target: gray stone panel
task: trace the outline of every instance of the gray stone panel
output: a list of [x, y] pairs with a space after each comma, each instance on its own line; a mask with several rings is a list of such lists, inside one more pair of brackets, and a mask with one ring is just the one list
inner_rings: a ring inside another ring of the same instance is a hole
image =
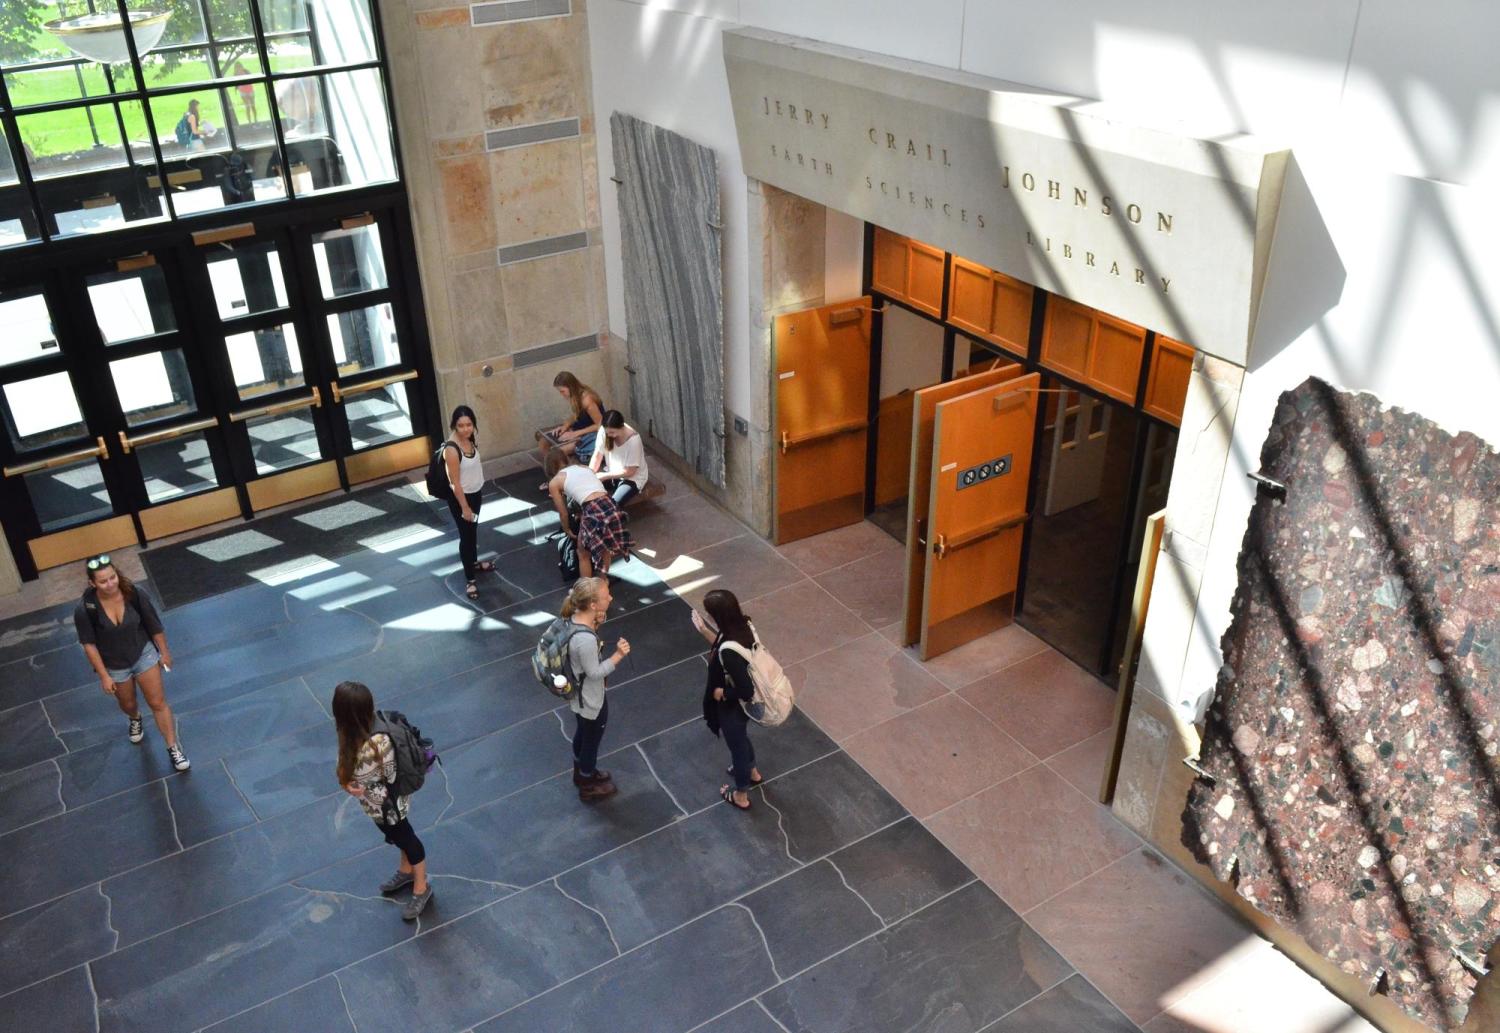
[[635, 424], [688, 462], [711, 484], [725, 485], [724, 441], [722, 217], [715, 152], [678, 135], [617, 111], [611, 117], [614, 175], [617, 181], [623, 251], [624, 289], [630, 362], [636, 372], [631, 378], [631, 400]]

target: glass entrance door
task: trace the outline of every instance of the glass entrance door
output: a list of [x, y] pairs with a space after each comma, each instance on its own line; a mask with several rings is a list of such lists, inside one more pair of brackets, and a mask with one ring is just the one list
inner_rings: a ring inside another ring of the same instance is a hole
[[402, 272], [387, 257], [398, 253], [392, 225], [376, 213], [260, 230], [249, 224], [212, 231], [171, 249], [45, 272], [32, 281], [0, 284], [0, 464], [0, 503], [10, 544], [25, 575], [90, 554], [154, 539], [416, 467], [426, 463], [428, 420], [420, 378], [425, 340], [413, 333]]

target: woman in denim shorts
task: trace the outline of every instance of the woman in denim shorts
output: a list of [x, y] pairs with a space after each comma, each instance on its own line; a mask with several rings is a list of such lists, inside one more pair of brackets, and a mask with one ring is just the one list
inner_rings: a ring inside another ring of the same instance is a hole
[[137, 684], [151, 711], [156, 725], [166, 744], [171, 764], [176, 771], [187, 771], [191, 765], [177, 740], [174, 717], [166, 701], [162, 677], [163, 668], [170, 669], [171, 658], [162, 623], [151, 599], [113, 566], [109, 556], [102, 555], [86, 561], [88, 585], [73, 616], [79, 641], [106, 694], [112, 695], [129, 720], [128, 736], [131, 743], [140, 743], [145, 735], [136, 695]]

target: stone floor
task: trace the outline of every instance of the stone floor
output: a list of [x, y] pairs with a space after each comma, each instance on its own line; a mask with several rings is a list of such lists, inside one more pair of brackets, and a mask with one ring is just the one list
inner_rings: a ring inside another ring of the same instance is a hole
[[[622, 792], [599, 806], [580, 805], [567, 778], [569, 720], [530, 679], [527, 654], [561, 594], [532, 470], [497, 479], [484, 509], [480, 544], [499, 558], [478, 605], [462, 598], [452, 542], [422, 528], [316, 573], [219, 595], [166, 614], [176, 665], [167, 683], [194, 770], [171, 775], [156, 734], [134, 747], [81, 660], [64, 602], [0, 620], [0, 841], [13, 869], [0, 911], [0, 1026], [29, 1031], [568, 1031], [988, 1031], [1003, 1033], [1355, 1033], [1368, 1027], [1094, 802], [1112, 717], [1112, 693], [1014, 626], [924, 665], [893, 643], [900, 606], [900, 546], [868, 523], [775, 550], [665, 473], [669, 494], [632, 521], [643, 558], [623, 566], [608, 632], [630, 638], [634, 653], [614, 679], [605, 749]], [[393, 854], [334, 780], [329, 691], [341, 678], [359, 678], [437, 739], [446, 763], [413, 805], [435, 872], [435, 903], [415, 928], [374, 891]], [[732, 587], [800, 688], [800, 709], [786, 726], [755, 735], [766, 784], [744, 815], [716, 801], [727, 752], [698, 722], [704, 665], [686, 605], [716, 586]], [[76, 599], [75, 571], [28, 585], [26, 602]]]

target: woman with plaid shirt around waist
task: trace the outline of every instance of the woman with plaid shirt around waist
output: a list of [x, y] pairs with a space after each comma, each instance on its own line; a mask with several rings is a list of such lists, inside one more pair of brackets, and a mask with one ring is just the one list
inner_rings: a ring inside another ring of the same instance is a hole
[[[580, 575], [606, 577], [614, 556], [628, 555], [634, 544], [621, 511], [596, 474], [587, 467], [576, 464], [574, 458], [555, 448], [547, 456], [545, 469], [549, 480], [548, 486], [564, 528], [577, 541]], [[568, 511], [568, 502], [580, 508], [578, 531], [573, 531]]]

